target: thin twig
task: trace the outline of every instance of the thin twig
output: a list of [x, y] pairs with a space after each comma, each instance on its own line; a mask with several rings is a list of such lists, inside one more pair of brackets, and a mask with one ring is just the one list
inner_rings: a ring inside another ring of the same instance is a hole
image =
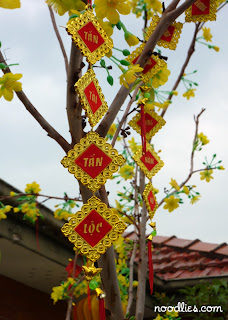
[[120, 131], [129, 113], [130, 108], [134, 102], [136, 98], [137, 93], [139, 89], [140, 85], [142, 85], [142, 82], [140, 82], [136, 87], [132, 96], [128, 104], [126, 109], [120, 122], [119, 123], [111, 143], [111, 144], [113, 148], [115, 144]]
[[19, 193], [13, 196], [0, 196], [0, 200], [6, 200], [17, 197], [17, 198], [23, 196], [30, 196], [43, 197], [47, 198], [47, 200], [51, 199], [62, 200], [68, 201], [69, 200], [82, 202], [82, 199], [76, 198], [63, 197], [51, 196], [41, 194], [37, 194], [31, 193], [32, 194], [24, 193]]
[[63, 56], [65, 64], [66, 74], [67, 76], [68, 72], [68, 60], [64, 45], [61, 38], [60, 34], [58, 30], [54, 15], [53, 11], [51, 7], [51, 6], [48, 5], [49, 10], [54, 31], [55, 31], [56, 36], [60, 46]]
[[[189, 173], [187, 177], [179, 186], [181, 188], [189, 181], [193, 174], [200, 171], [204, 171], [206, 169], [199, 169], [194, 171], [193, 169], [194, 165], [194, 156], [196, 149], [195, 151], [194, 145], [197, 138], [198, 132], [199, 119], [202, 114], [205, 110], [206, 109], [202, 109], [200, 113], [199, 113], [196, 118], [194, 115], [194, 120], [196, 125], [195, 130], [194, 138], [193, 141], [193, 145], [190, 160], [190, 169]], [[159, 202], [158, 207], [163, 203], [165, 198], [164, 198]], [[175, 194], [175, 191], [174, 192]]]
[[[32, 104], [23, 91], [18, 91], [20, 92], [16, 92], [16, 94], [27, 110], [37, 121], [40, 125], [48, 134], [48, 136], [55, 140], [62, 148], [65, 152], [68, 152], [71, 147], [67, 141], [48, 123]], [[12, 72], [11, 71], [9, 67], [6, 68], [1, 70], [4, 74]], [[1, 49], [0, 52], [0, 61], [3, 61], [6, 65], [6, 62], [2, 54]]]

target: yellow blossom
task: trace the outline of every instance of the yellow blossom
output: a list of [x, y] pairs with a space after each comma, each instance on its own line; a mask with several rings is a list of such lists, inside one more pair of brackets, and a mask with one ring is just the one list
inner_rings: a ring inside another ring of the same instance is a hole
[[220, 170], [224, 170], [226, 169], [222, 166], [218, 166], [220, 167], [218, 167], [216, 168]]
[[193, 196], [190, 202], [192, 204], [193, 204], [200, 200], [199, 198], [202, 197], [200, 195], [196, 195], [194, 196]]
[[6, 99], [4, 100], [10, 101], [13, 99], [14, 93], [13, 91], [18, 92], [22, 90], [22, 84], [16, 80], [19, 80], [22, 76], [22, 74], [21, 74], [5, 73], [1, 79], [0, 77], [0, 99], [2, 96]]
[[112, 55], [112, 51], [111, 49], [108, 53], [107, 52], [105, 56], [109, 57], [109, 59]]
[[212, 36], [211, 31], [210, 33], [210, 28], [203, 27], [205, 28], [201, 29], [203, 30], [203, 36], [205, 40], [211, 42]]
[[127, 88], [129, 88], [129, 84], [134, 83], [137, 78], [137, 77], [136, 73], [140, 72], [144, 69], [140, 67], [139, 68], [139, 64], [137, 64], [133, 66], [132, 65], [128, 67], [128, 70], [123, 73], [120, 77], [120, 82], [121, 86], [122, 84]]
[[158, 72], [157, 73], [153, 78], [152, 80], [152, 84], [153, 88], [157, 88], [162, 85], [166, 83], [168, 80], [168, 78], [170, 74], [170, 70], [167, 69], [167, 65], [164, 67]]
[[220, 48], [216, 46], [213, 46], [213, 49], [217, 52], [219, 52]]
[[129, 32], [125, 32], [124, 36], [126, 41], [127, 42], [129, 46], [134, 46], [138, 44], [139, 43], [139, 39], [134, 35]]
[[207, 136], [205, 136], [201, 131], [201, 133], [197, 135], [198, 139], [201, 141], [202, 145], [205, 145], [209, 143], [211, 141], [209, 140], [208, 140]]
[[13, 208], [14, 213], [16, 213], [20, 211], [20, 209], [18, 208]]
[[171, 312], [167, 310], [166, 313], [166, 315], [174, 317], [178, 317], [179, 313], [177, 312], [173, 309]]
[[12, 191], [10, 193], [11, 198], [12, 197], [13, 197], [18, 194]]
[[4, 207], [0, 209], [0, 220], [5, 219], [7, 218], [6, 213], [5, 215], [6, 211]]
[[6, 205], [4, 208], [5, 212], [9, 212], [13, 207], [9, 205]]
[[119, 273], [117, 277], [118, 279], [118, 280], [123, 287], [129, 287], [129, 283], [128, 278]]
[[127, 165], [122, 166], [119, 171], [119, 173], [121, 176], [121, 177], [125, 179], [125, 180], [133, 178], [134, 174], [134, 167], [130, 165], [126, 164]]
[[95, 6], [96, 15], [98, 18], [103, 19], [106, 17], [112, 24], [117, 24], [119, 21], [119, 13], [125, 15], [129, 14], [130, 12], [130, 4], [125, 0], [111, 0], [113, 1], [107, 0], [95, 0], [94, 3], [96, 7]]
[[164, 209], [168, 209], [169, 212], [171, 212], [177, 208], [179, 207], [178, 201], [179, 203], [180, 199], [176, 198], [173, 195], [169, 197], [164, 200], [165, 204], [166, 203], [163, 207]]
[[12, 9], [20, 8], [21, 7], [20, 0], [0, 0], [0, 6], [1, 8]]
[[30, 194], [30, 193], [34, 194], [38, 194], [41, 190], [40, 187], [39, 183], [38, 185], [35, 181], [30, 184], [27, 184], [25, 190], [25, 192]]
[[178, 96], [176, 95], [178, 95], [178, 92], [176, 91], [172, 91], [172, 95]]
[[183, 95], [183, 97], [186, 97], [188, 101], [192, 96], [193, 98], [195, 95], [194, 91], [197, 89], [190, 89], [186, 91]]
[[215, 179], [211, 176], [213, 174], [213, 170], [212, 169], [210, 170], [206, 170], [200, 173], [201, 177], [199, 178], [202, 180], [204, 180], [205, 178], [206, 182], [210, 182], [211, 179]]
[[185, 186], [183, 186], [183, 192], [188, 195], [189, 195], [189, 188]]
[[179, 190], [180, 190], [180, 188], [176, 181], [176, 180], [171, 178], [171, 182], [169, 183], [174, 189]]
[[54, 10], [61, 16], [65, 14], [67, 11], [74, 10], [78, 10], [80, 11], [84, 9], [85, 8], [85, 4], [83, 1], [79, 0], [46, 0], [46, 2], [49, 6], [53, 6]]
[[111, 137], [112, 139], [116, 131], [117, 125], [113, 123], [110, 127], [108, 132], [107, 135]]
[[128, 218], [130, 217], [124, 216], [120, 219], [127, 224], [133, 224], [134, 219], [132, 218], [133, 219]]
[[147, 9], [151, 9], [155, 12], [158, 13], [162, 13], [162, 3], [158, 0], [145, 0], [146, 5]]
[[138, 287], [138, 281], [134, 280], [132, 284], [134, 288], [135, 287]]
[[53, 303], [55, 304], [58, 300], [62, 300], [64, 293], [64, 288], [61, 286], [57, 286], [52, 288], [53, 292], [51, 294], [51, 299], [55, 300], [54, 301]]
[[131, 140], [128, 140], [129, 146], [133, 154], [136, 153], [136, 152], [138, 148], [137, 143], [136, 144], [135, 140], [133, 136]]
[[113, 31], [112, 24], [108, 21], [103, 21], [103, 19], [98, 19], [99, 22], [102, 27], [109, 37], [111, 37], [113, 33]]
[[159, 313], [156, 318], [153, 320], [163, 320], [163, 319], [162, 315], [161, 317]]
[[59, 220], [62, 220], [63, 219], [67, 221], [68, 219], [69, 218], [74, 216], [74, 214], [68, 212], [68, 211], [60, 209], [56, 209], [58, 210], [54, 210], [56, 211], [53, 213], [55, 218]]

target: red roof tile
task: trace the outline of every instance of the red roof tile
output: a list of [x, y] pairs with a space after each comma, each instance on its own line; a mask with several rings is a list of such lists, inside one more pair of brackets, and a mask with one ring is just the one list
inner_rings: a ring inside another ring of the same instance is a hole
[[[164, 280], [185, 279], [198, 278], [205, 277], [228, 276], [228, 245], [223, 243], [219, 245], [215, 244], [202, 242], [198, 239], [194, 240], [187, 240], [174, 237], [155, 236], [153, 239], [153, 260], [154, 272], [156, 276]], [[124, 235], [129, 238], [135, 238], [136, 234], [133, 232], [128, 235]], [[135, 262], [138, 263], [138, 254], [136, 254]]]

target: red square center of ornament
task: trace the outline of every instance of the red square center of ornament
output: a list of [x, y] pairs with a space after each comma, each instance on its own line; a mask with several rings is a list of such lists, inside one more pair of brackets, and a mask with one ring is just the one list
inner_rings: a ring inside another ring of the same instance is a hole
[[93, 80], [84, 90], [85, 95], [93, 113], [94, 113], [99, 109], [102, 104], [102, 102], [100, 98], [94, 83]]
[[206, 15], [210, 13], [210, 0], [197, 0], [192, 6], [192, 16], [197, 15]]
[[[153, 68], [157, 63], [151, 56], [144, 68], [142, 72], [144, 73], [142, 74], [145, 74]], [[132, 62], [134, 64], [135, 64], [137, 60], [139, 57], [139, 56], [135, 58]]]
[[146, 154], [145, 154], [140, 158], [141, 160], [150, 172], [154, 167], [155, 167], [158, 162], [151, 153], [150, 151], [147, 151]]
[[[158, 121], [153, 118], [150, 114], [146, 113], [145, 114], [145, 121], [146, 129], [146, 133], [150, 132], [153, 128], [158, 122]], [[141, 122], [142, 124], [141, 118], [140, 118], [137, 123], [138, 127], [139, 125], [141, 129]]]
[[94, 179], [112, 162], [112, 159], [108, 156], [99, 148], [96, 145], [92, 144], [75, 160], [75, 163]]
[[78, 33], [90, 51], [92, 52], [94, 51], [101, 46], [104, 42], [104, 40], [91, 21], [78, 30]]
[[94, 247], [101, 239], [105, 237], [105, 236], [112, 228], [112, 227], [97, 211], [93, 210], [92, 210], [75, 229], [76, 232], [92, 247]]
[[169, 26], [168, 28], [164, 33], [160, 39], [161, 40], [168, 42], [171, 42], [174, 32], [175, 28], [174, 26]]
[[155, 202], [154, 197], [152, 191], [150, 191], [148, 195], [148, 201], [150, 205], [151, 210], [153, 211], [155, 206]]

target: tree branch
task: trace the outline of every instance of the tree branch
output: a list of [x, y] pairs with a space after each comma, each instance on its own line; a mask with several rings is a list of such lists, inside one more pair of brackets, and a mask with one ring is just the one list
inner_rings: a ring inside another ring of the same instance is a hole
[[[162, 35], [166, 30], [171, 23], [192, 4], [196, 0], [186, 0], [183, 4], [176, 9], [172, 11], [166, 10], [163, 15], [156, 28], [148, 40], [145, 46], [143, 51], [138, 59], [136, 63], [143, 67], [145, 66], [153, 51], [156, 44]], [[116, 116], [123, 104], [131, 89], [133, 85], [132, 83], [128, 89], [123, 86], [121, 86], [108, 111], [98, 127], [96, 131], [101, 136], [105, 137], [108, 131]], [[174, 7], [178, 4], [179, 0], [173, 0], [171, 4], [170, 3], [170, 8]]]
[[68, 72], [68, 60], [67, 55], [65, 50], [64, 45], [61, 38], [60, 34], [57, 27], [56, 22], [53, 11], [51, 7], [51, 6], [48, 5], [48, 7], [50, 14], [53, 27], [58, 41], [62, 52], [65, 64], [66, 74], [67, 76]]
[[[70, 146], [68, 142], [50, 125], [37, 110], [32, 104], [23, 91], [18, 91], [20, 92], [15, 92], [19, 99], [23, 104], [27, 110], [37, 121], [40, 125], [48, 134], [48, 136], [55, 140], [62, 148], [66, 153], [70, 148]], [[0, 61], [6, 64], [6, 62], [3, 56], [1, 50], [0, 52]], [[4, 74], [12, 72], [11, 71], [9, 67], [5, 68], [7, 69], [2, 69], [2, 70]]]
[[134, 268], [134, 264], [137, 248], [137, 243], [135, 240], [134, 243], [133, 248], [129, 264], [129, 283], [128, 298], [128, 302], [126, 312], [126, 314], [130, 313], [131, 305], [132, 307], [133, 297], [133, 280]]

